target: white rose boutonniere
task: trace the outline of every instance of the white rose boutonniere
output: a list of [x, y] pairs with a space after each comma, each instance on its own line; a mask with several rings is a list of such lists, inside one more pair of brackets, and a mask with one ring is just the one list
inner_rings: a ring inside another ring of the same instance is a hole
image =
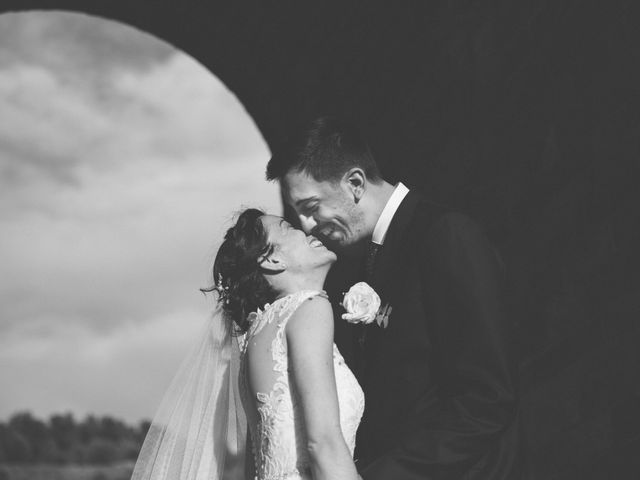
[[369, 324], [375, 320], [380, 308], [381, 302], [380, 298], [373, 288], [365, 282], [360, 282], [353, 285], [345, 295], [342, 304], [347, 312], [341, 317], [348, 322], [354, 324], [358, 323]]

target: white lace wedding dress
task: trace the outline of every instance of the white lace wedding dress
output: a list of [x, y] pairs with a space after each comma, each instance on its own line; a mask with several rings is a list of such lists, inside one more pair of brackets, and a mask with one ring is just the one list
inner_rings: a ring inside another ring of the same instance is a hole
[[[294, 384], [288, 368], [287, 345], [285, 327], [292, 314], [305, 301], [317, 295], [326, 295], [320, 291], [302, 291], [279, 299], [255, 314], [249, 329], [240, 339], [241, 356], [240, 377], [240, 393], [246, 411], [255, 465], [255, 478], [259, 480], [304, 480], [311, 479], [310, 467], [303, 418]], [[352, 455], [355, 447], [356, 432], [364, 410], [364, 395], [357, 381], [334, 344], [333, 357], [339, 405], [340, 422], [343, 435]], [[261, 335], [268, 335], [271, 342], [272, 362], [274, 381], [270, 391], [258, 392], [255, 399], [251, 398], [247, 375], [247, 349], [252, 339], [256, 339]]]

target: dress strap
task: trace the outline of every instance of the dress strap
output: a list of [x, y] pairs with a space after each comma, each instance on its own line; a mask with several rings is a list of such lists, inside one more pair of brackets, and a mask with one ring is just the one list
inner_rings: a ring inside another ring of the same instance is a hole
[[272, 343], [272, 357], [274, 361], [274, 370], [280, 372], [281, 376], [280, 381], [284, 381], [281, 377], [286, 377], [287, 367], [287, 350], [286, 339], [284, 334], [286, 326], [289, 320], [302, 303], [317, 296], [328, 297], [325, 291], [300, 291], [280, 299], [285, 302], [279, 312], [277, 323], [277, 331]]
[[266, 304], [263, 308], [249, 314], [248, 318], [250, 326], [240, 343], [241, 347], [245, 347], [249, 339], [257, 334], [267, 325], [272, 323], [274, 319], [277, 319], [278, 325], [278, 331], [282, 330], [294, 312], [303, 302], [316, 296], [328, 297], [325, 291], [321, 290], [306, 290], [293, 293], [278, 299], [270, 304]]
[[285, 327], [289, 320], [302, 303], [317, 296], [328, 298], [326, 292], [322, 291], [301, 291], [290, 295], [281, 299], [283, 303], [277, 314], [278, 320], [278, 329], [281, 330]]

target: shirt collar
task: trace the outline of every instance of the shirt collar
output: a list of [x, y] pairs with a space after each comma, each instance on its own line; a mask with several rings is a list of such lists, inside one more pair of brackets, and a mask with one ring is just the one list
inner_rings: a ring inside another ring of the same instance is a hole
[[372, 242], [379, 245], [383, 245], [390, 224], [399, 206], [409, 191], [409, 189], [399, 181], [378, 219], [372, 235]]

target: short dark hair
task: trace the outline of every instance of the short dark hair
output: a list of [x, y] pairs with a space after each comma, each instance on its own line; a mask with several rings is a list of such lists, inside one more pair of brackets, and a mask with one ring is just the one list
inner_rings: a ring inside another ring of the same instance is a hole
[[292, 135], [280, 148], [276, 148], [274, 154], [267, 165], [266, 176], [268, 180], [282, 180], [285, 175], [292, 170], [307, 173], [318, 182], [327, 180], [334, 181], [341, 179], [345, 172], [354, 167], [362, 168], [367, 178], [375, 183], [383, 179], [367, 143], [357, 128], [348, 122], [333, 116], [324, 116], [315, 119]]
[[236, 324], [240, 332], [244, 332], [249, 327], [247, 317], [252, 312], [275, 300], [276, 293], [267, 281], [259, 264], [260, 256], [268, 255], [273, 248], [268, 242], [267, 233], [260, 219], [265, 213], [259, 209], [247, 208], [239, 215], [235, 225], [228, 229], [214, 261], [213, 272], [214, 285], [201, 289], [205, 293], [214, 291], [218, 292], [220, 302], [225, 312]]

